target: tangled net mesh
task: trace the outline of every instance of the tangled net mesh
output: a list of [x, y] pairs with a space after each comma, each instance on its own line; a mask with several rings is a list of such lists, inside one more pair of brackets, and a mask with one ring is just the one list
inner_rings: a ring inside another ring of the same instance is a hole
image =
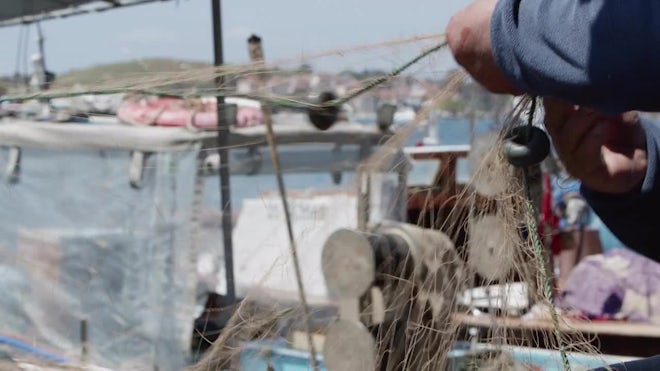
[[[387, 322], [369, 325], [375, 341], [376, 370], [434, 370], [449, 367], [448, 356], [455, 342], [465, 337], [466, 327], [460, 323], [461, 314], [470, 315], [473, 309], [456, 303], [457, 298], [467, 287], [482, 286], [520, 282], [527, 282], [530, 303], [542, 303], [547, 311], [552, 306], [544, 289], [549, 284], [553, 284], [547, 256], [538, 256], [534, 250], [532, 237], [527, 229], [529, 200], [522, 182], [522, 170], [513, 168], [503, 157], [501, 148], [505, 133], [519, 122], [530, 101], [525, 100], [509, 114], [499, 132], [486, 137], [475, 162], [477, 166], [468, 183], [450, 202], [453, 206], [439, 212], [431, 207], [432, 189], [416, 189], [420, 194], [428, 196], [429, 205], [419, 212], [418, 218], [408, 222], [442, 231], [453, 241], [462, 241], [462, 251], [433, 257], [441, 262], [440, 268], [427, 277], [405, 256], [396, 263], [389, 261], [378, 267], [375, 280], [380, 282], [381, 295], [387, 298]], [[587, 335], [572, 330], [569, 324], [559, 320], [559, 332], [552, 326], [524, 335], [493, 317], [492, 325], [482, 330], [481, 341], [491, 347], [465, 362], [460, 369], [485, 369], [500, 370], [529, 369], [513, 360], [510, 354], [502, 351], [511, 346], [536, 347], [594, 355], [598, 354], [597, 344]], [[300, 319], [301, 309], [278, 310], [273, 307], [266, 310], [266, 318], [255, 320], [249, 309], [242, 309], [252, 301], [248, 295], [234, 315], [229, 325], [194, 370], [226, 368], [238, 351], [230, 340], [246, 336], [251, 339], [252, 324], [269, 319]], [[403, 127], [364, 164], [364, 170], [376, 172], [404, 143], [426, 112], [420, 112], [417, 120]], [[540, 167], [532, 170], [533, 202], [540, 205]], [[433, 100], [440, 101], [450, 95], [465, 77], [458, 75]], [[369, 293], [361, 297], [362, 319], [368, 324], [373, 303]], [[442, 303], [431, 304], [430, 292], [441, 296]], [[469, 185], [483, 183], [485, 197]], [[507, 307], [506, 296], [497, 299], [503, 307]], [[273, 330], [275, 325], [269, 321], [267, 328]], [[475, 236], [466, 241], [465, 233]], [[494, 312], [494, 316], [510, 314]]]
[[[369, 291], [360, 298], [361, 318], [373, 337], [376, 370], [437, 370], [449, 367], [449, 355], [456, 341], [469, 338], [469, 326], [462, 322], [475, 309], [457, 300], [467, 288], [525, 281], [530, 303], [541, 303], [550, 309], [547, 287], [554, 284], [547, 257], [535, 250], [529, 221], [538, 222], [537, 215], [530, 215], [529, 203], [540, 204], [540, 168], [531, 169], [530, 182], [532, 201], [528, 198], [521, 169], [512, 168], [503, 157], [501, 149], [505, 134], [513, 127], [525, 121], [532, 99], [525, 98], [506, 115], [495, 132], [475, 140], [470, 162], [470, 178], [444, 205], [434, 206], [434, 188], [417, 187], [407, 196], [425, 200], [424, 205], [408, 223], [442, 232], [447, 241], [430, 238], [431, 244], [438, 244], [419, 263], [407, 252], [379, 262], [376, 272], [379, 294]], [[88, 94], [111, 94], [116, 93], [183, 97], [191, 101], [204, 96], [242, 96], [290, 108], [305, 108], [319, 106], [308, 99], [309, 90], [301, 91], [295, 88], [285, 94], [266, 92], [263, 87], [241, 93], [236, 81], [278, 74], [301, 75], [306, 73], [291, 70], [302, 63], [338, 58], [349, 64], [374, 62], [399, 65], [413, 55], [434, 46], [442, 45], [443, 35], [426, 35], [375, 44], [325, 52], [278, 61], [240, 65], [186, 69], [174, 72], [149, 72], [102, 78], [89, 84], [94, 89], [83, 89], [60, 85], [44, 94], [21, 94], [13, 99], [57, 98]], [[276, 294], [255, 284], [238, 303], [215, 309], [227, 320], [222, 329], [194, 334], [196, 350], [208, 348], [204, 354], [190, 369], [198, 371], [237, 368], [243, 342], [284, 337], [291, 343], [305, 330], [306, 312], [297, 300], [283, 300]], [[526, 346], [598, 355], [596, 341], [573, 329], [559, 317], [558, 323], [530, 334], [521, 334], [494, 315], [512, 314], [495, 312], [490, 326], [480, 328], [480, 342], [489, 346], [487, 351], [480, 352], [461, 368], [496, 370], [522, 369], [505, 350], [512, 346]], [[465, 85], [466, 77], [461, 73], [455, 73], [429, 97], [430, 103], [424, 106], [413, 121], [399, 128], [360, 168], [365, 173], [378, 173], [384, 164], [390, 163], [412, 134], [424, 124], [433, 108], [450, 99]], [[449, 58], [447, 51], [439, 51], [411, 67], [404, 76], [372, 77], [350, 83], [342, 96], [348, 96], [371, 85], [380, 77], [386, 85], [398, 79], [441, 78], [447, 73], [436, 68], [440, 60]], [[312, 306], [309, 310], [315, 335], [322, 335], [338, 315], [336, 305]], [[373, 320], [376, 305], [385, 305], [384, 319]], [[314, 336], [315, 343], [304, 345], [321, 355], [323, 345]], [[273, 262], [273, 270], [264, 272], [264, 279], [291, 257], [283, 256], [281, 261]], [[346, 187], [355, 195], [359, 186], [357, 180]], [[499, 307], [506, 307], [507, 296], [501, 296]], [[374, 86], [367, 94], [379, 94], [379, 87]], [[203, 151], [216, 151], [217, 147], [207, 147]], [[325, 88], [322, 82], [317, 87], [318, 92]], [[294, 231], [298, 236], [306, 231]], [[305, 270], [321, 268], [301, 267]]]

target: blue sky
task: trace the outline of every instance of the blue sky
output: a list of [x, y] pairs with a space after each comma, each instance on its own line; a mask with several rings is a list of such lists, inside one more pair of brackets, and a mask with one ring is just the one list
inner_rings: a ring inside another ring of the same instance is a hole
[[[229, 62], [243, 62], [247, 60], [246, 40], [253, 31], [264, 38], [266, 59], [281, 59], [307, 53], [422, 34], [442, 32], [452, 14], [467, 4], [468, 0], [279, 0], [224, 0], [223, 5], [224, 59]], [[46, 37], [46, 51], [48, 68], [58, 73], [77, 68], [123, 60], [156, 57], [172, 57], [191, 60], [212, 61], [211, 0], [179, 0], [170, 2], [139, 6], [102, 13], [48, 21], [42, 24]], [[13, 74], [15, 70], [19, 27], [0, 28], [0, 39], [4, 42], [0, 52], [0, 75]], [[328, 70], [352, 67], [359, 69], [380, 62], [375, 60], [349, 61], [336, 58], [319, 67]], [[443, 57], [438, 67], [444, 69], [452, 65], [451, 58]], [[34, 29], [30, 33], [30, 54], [35, 50]], [[394, 61], [383, 61], [382, 68], [392, 65]]]

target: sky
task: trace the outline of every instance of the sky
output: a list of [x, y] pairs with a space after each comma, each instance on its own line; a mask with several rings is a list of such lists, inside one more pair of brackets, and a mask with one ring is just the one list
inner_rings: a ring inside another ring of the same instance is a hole
[[[443, 32], [450, 16], [467, 4], [467, 0], [269, 0], [226, 0], [222, 2], [224, 51], [225, 62], [238, 63], [247, 61], [246, 39], [254, 32], [263, 38], [266, 59], [290, 58], [297, 55], [417, 35]], [[57, 73], [111, 62], [158, 57], [169, 57], [190, 60], [211, 62], [213, 58], [211, 0], [177, 0], [169, 2], [149, 4], [95, 14], [46, 21], [41, 24], [46, 38], [45, 46], [47, 67]], [[19, 37], [19, 26], [0, 28], [0, 40], [4, 41], [0, 53], [0, 75], [12, 75], [16, 70], [16, 59]], [[360, 69], [372, 66], [381, 67], [391, 66], [394, 60], [363, 59], [358, 61], [336, 58], [330, 60], [313, 63], [312, 67], [327, 70], [338, 70], [346, 68]], [[451, 56], [439, 58], [438, 68], [445, 70], [454, 65]], [[35, 28], [30, 31], [30, 55], [36, 51]]]

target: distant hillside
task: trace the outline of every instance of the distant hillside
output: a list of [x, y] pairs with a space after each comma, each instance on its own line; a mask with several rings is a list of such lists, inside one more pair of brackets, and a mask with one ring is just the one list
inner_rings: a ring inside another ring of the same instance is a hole
[[57, 76], [55, 86], [72, 86], [76, 84], [88, 85], [92, 85], [101, 81], [110, 81], [114, 79], [125, 79], [133, 75], [139, 76], [147, 73], [162, 72], [174, 72], [206, 67], [211, 65], [207, 63], [177, 60], [173, 59], [148, 59], [144, 60], [140, 60], [107, 64], [95, 66], [89, 68], [74, 70]]

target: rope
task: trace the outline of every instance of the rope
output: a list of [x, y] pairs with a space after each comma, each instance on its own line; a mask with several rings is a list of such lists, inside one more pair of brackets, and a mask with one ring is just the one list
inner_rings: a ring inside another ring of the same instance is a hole
[[[19, 32], [18, 39], [16, 56], [15, 65], [15, 69], [14, 78], [17, 79], [20, 75], [22, 78], [21, 67], [21, 61], [23, 45], [23, 41], [24, 27], [19, 27]], [[19, 81], [15, 81], [16, 84]]]
[[272, 127], [271, 109], [269, 105], [264, 105], [263, 108], [265, 119], [267, 133], [266, 134], [274, 168], [285, 217], [290, 248], [290, 253], [293, 261], [299, 298], [303, 308], [303, 314], [305, 318], [306, 333], [310, 355], [310, 362], [313, 370], [318, 371], [318, 366], [316, 362], [316, 353], [311, 332], [311, 317], [309, 308], [306, 299], [301, 270], [298, 257], [296, 244], [293, 232], [289, 207], [279, 157]]
[[28, 66], [29, 48], [30, 31], [31, 29], [29, 24], [25, 26], [25, 32], [23, 42], [24, 42], [23, 49], [23, 57], [22, 55], [23, 63], [23, 69], [22, 73], [26, 75], [23, 81], [23, 85], [24, 83], [28, 89], [29, 87], [29, 68]]
[[287, 63], [298, 63], [302, 61], [308, 61], [313, 59], [317, 59], [325, 57], [338, 56], [343, 56], [348, 53], [352, 53], [380, 48], [393, 47], [414, 42], [445, 38], [445, 33], [437, 33], [431, 34], [415, 35], [408, 37], [397, 39], [391, 39], [386, 41], [356, 45], [344, 48], [323, 51], [310, 54], [303, 54], [294, 58], [286, 58], [273, 61], [267, 65], [272, 66]]
[[373, 80], [361, 88], [354, 91], [346, 96], [326, 103], [322, 106], [337, 106], [343, 104], [380, 85], [386, 82], [390, 79], [397, 76], [429, 55], [442, 49], [448, 44], [444, 41], [424, 51], [409, 61], [394, 70], [388, 74], [377, 78]]
[[[558, 315], [554, 305], [552, 286], [545, 262], [545, 250], [539, 236], [538, 227], [535, 216], [538, 215], [536, 208], [532, 201], [531, 190], [529, 179], [529, 168], [523, 167], [523, 185], [525, 190], [526, 196], [525, 204], [526, 208], [526, 219], [531, 239], [534, 255], [540, 270], [540, 276], [543, 286], [544, 294], [550, 305], [550, 313], [553, 326], [553, 332], [557, 342], [564, 369], [570, 371], [571, 367], [567, 356], [564, 342], [561, 334]], [[526, 130], [528, 139], [531, 133], [536, 105], [536, 97], [531, 99], [531, 105], [528, 113], [527, 130]]]
[[[341, 98], [321, 104], [316, 104], [298, 101], [293, 98], [260, 96], [249, 94], [232, 94], [233, 97], [238, 97], [256, 99], [268, 104], [275, 106], [295, 109], [299, 109], [312, 107], [323, 108], [338, 106], [347, 102], [373, 89], [397, 76], [429, 55], [442, 49], [448, 44], [444, 41], [424, 51], [386, 75], [377, 78], [371, 81], [360, 88]], [[19, 101], [39, 99], [45, 99], [66, 98], [87, 95], [108, 95], [132, 92], [136, 93], [161, 97], [168, 97], [185, 99], [207, 97], [207, 96], [224, 97], [229, 96], [224, 92], [216, 92], [213, 94], [205, 94], [191, 93], [187, 94], [167, 93], [146, 89], [115, 88], [90, 90], [61, 92], [39, 92], [35, 93], [9, 96], [0, 99], [0, 103], [7, 101]]]
[[[312, 334], [311, 316], [308, 304], [306, 298], [301, 269], [297, 252], [297, 248], [292, 225], [291, 218], [286, 190], [282, 172], [281, 165], [273, 128], [272, 115], [272, 109], [269, 103], [262, 102], [262, 111], [264, 115], [264, 121], [266, 129], [266, 136], [277, 181], [278, 189], [284, 212], [289, 242], [290, 254], [293, 262], [299, 299], [302, 306], [306, 330], [306, 334], [309, 352], [310, 364], [314, 371], [319, 371]], [[263, 63], [262, 57], [251, 54], [251, 59], [254, 59], [257, 64]], [[263, 83], [263, 74], [261, 78]]]

